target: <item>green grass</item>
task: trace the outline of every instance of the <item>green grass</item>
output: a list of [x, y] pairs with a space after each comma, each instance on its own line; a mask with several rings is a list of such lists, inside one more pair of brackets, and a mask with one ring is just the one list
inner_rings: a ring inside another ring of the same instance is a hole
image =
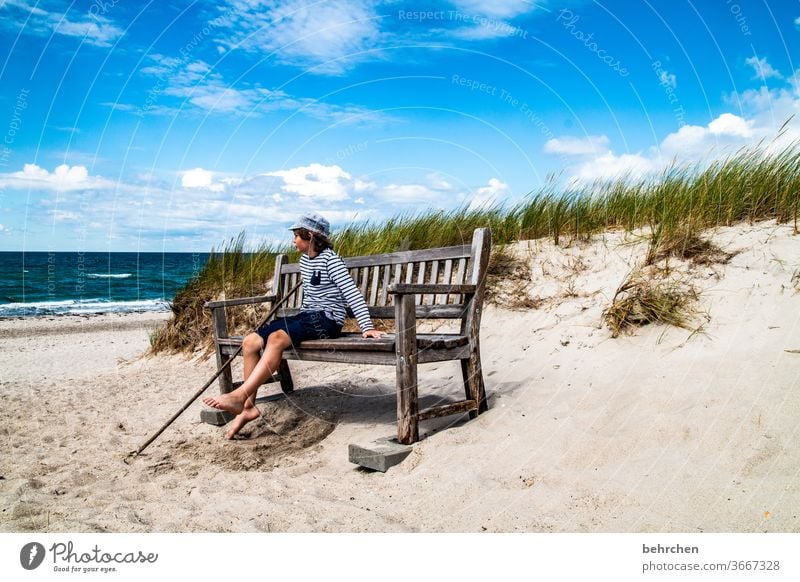
[[[625, 178], [588, 187], [560, 189], [552, 180], [511, 208], [499, 206], [471, 210], [465, 207], [449, 211], [432, 211], [395, 217], [383, 223], [370, 222], [347, 226], [331, 237], [337, 252], [345, 257], [469, 243], [474, 228], [490, 226], [496, 248], [520, 240], [549, 238], [557, 244], [577, 239], [586, 239], [609, 229], [635, 230], [645, 227], [650, 234], [649, 263], [665, 256], [682, 256], [704, 246], [699, 234], [705, 229], [715, 226], [774, 219], [781, 223], [792, 222], [797, 233], [800, 204], [800, 148], [793, 147], [771, 155], [761, 148], [741, 150], [728, 158], [703, 167], [696, 165], [673, 166], [657, 177], [639, 180]], [[174, 316], [151, 340], [152, 352], [190, 351], [203, 346], [208, 347], [211, 336], [210, 314], [202, 308], [203, 303], [224, 293], [226, 297], [250, 296], [264, 293], [271, 278], [276, 254], [286, 252], [294, 262], [299, 256], [290, 244], [275, 248], [263, 246], [245, 251], [246, 241], [244, 233], [214, 252], [203, 270], [178, 293], [172, 305]], [[256, 323], [256, 314], [246, 310], [229, 310], [233, 330], [247, 330]]]

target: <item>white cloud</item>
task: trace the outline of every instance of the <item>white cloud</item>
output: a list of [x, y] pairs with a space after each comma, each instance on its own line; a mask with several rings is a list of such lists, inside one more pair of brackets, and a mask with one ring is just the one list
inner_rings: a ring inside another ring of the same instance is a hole
[[198, 167], [194, 169], [183, 172], [181, 178], [181, 183], [183, 187], [189, 189], [202, 188], [217, 192], [225, 191], [225, 184], [218, 182], [214, 183], [214, 174], [210, 171]]
[[747, 138], [753, 135], [751, 127], [752, 123], [736, 115], [728, 113], [724, 113], [709, 123], [708, 128], [711, 134], [722, 136], [735, 136]]
[[745, 62], [754, 68], [755, 74], [753, 79], [760, 80], [765, 80], [769, 78], [775, 78], [782, 79], [783, 75], [779, 71], [775, 69], [768, 63], [766, 58], [758, 58], [754, 56], [746, 59]]
[[0, 24], [10, 27], [18, 27], [22, 33], [44, 36], [55, 34], [82, 38], [85, 43], [101, 47], [109, 47], [124, 34], [123, 30], [116, 26], [108, 19], [91, 13], [80, 13], [80, 18], [73, 20], [66, 14], [55, 12], [49, 12], [37, 6], [32, 6], [27, 2], [19, 0], [6, 0], [0, 3], [0, 10], [7, 9], [15, 9], [22, 10], [25, 14], [18, 18], [0, 18]]
[[123, 35], [124, 31], [110, 23], [107, 19], [100, 17], [96, 17], [92, 20], [71, 21], [65, 18], [61, 19], [59, 16], [59, 20], [53, 22], [53, 32], [69, 36], [81, 37], [87, 42], [96, 46], [105, 47], [112, 46], [112, 43]]
[[503, 196], [507, 195], [509, 190], [507, 184], [496, 178], [491, 178], [486, 186], [478, 188], [475, 194], [470, 198], [469, 209], [472, 210], [488, 207], [501, 200]]
[[87, 168], [81, 165], [71, 166], [64, 164], [57, 166], [52, 173], [36, 164], [25, 164], [22, 171], [0, 174], [0, 188], [48, 190], [62, 191], [93, 190], [104, 188], [113, 188], [116, 184], [99, 176], [90, 177]]
[[599, 136], [587, 136], [583, 138], [568, 136], [550, 139], [545, 144], [545, 152], [549, 153], [569, 155], [598, 155], [604, 152], [608, 151], [609, 138], [603, 134]]
[[[598, 180], [603, 181], [626, 177], [637, 179], [662, 171], [673, 163], [703, 164], [733, 154], [741, 147], [763, 145], [769, 151], [780, 151], [800, 141], [800, 97], [785, 90], [748, 90], [738, 97], [739, 103], [752, 109], [752, 116], [748, 118], [725, 112], [704, 126], [686, 125], [665, 137], [659, 145], [642, 152], [617, 154], [610, 150], [590, 158], [571, 168], [571, 182], [579, 184], [589, 184]], [[792, 116], [797, 116], [786, 125], [782, 135], [776, 139], [779, 126]]]
[[660, 160], [652, 159], [640, 154], [626, 154], [618, 155], [611, 152], [606, 152], [598, 157], [579, 165], [574, 171], [571, 177], [571, 182], [581, 184], [590, 184], [596, 181], [605, 181], [628, 177], [635, 180], [643, 177], [658, 170], [661, 166]]
[[798, 18], [795, 18], [794, 23], [797, 27], [800, 27], [800, 17], [796, 17]]
[[304, 198], [312, 198], [327, 201], [341, 201], [349, 198], [348, 190], [352, 184], [352, 176], [337, 165], [327, 166], [317, 163], [313, 163], [308, 166], [298, 167], [292, 169], [272, 172], [263, 175], [282, 178], [283, 182], [281, 189], [285, 192], [292, 193]]
[[226, 24], [228, 29], [224, 37], [217, 41], [228, 48], [240, 48], [273, 57], [283, 63], [297, 66], [310, 67], [311, 73], [340, 74], [366, 58], [365, 51], [375, 46], [379, 37], [379, 21], [374, 2], [367, 0], [331, 0], [324, 2], [280, 0], [268, 3], [252, 2], [245, 0], [228, 0], [227, 6], [220, 6], [221, 17], [218, 21]]
[[241, 116], [252, 116], [271, 111], [296, 111], [332, 124], [383, 123], [389, 118], [381, 112], [352, 105], [340, 105], [325, 103], [310, 98], [294, 97], [282, 91], [275, 91], [257, 86], [235, 87], [227, 84], [221, 74], [203, 61], [185, 63], [155, 54], [152, 58], [155, 65], [142, 68], [139, 72], [168, 80], [163, 90], [145, 109], [131, 105], [115, 103], [103, 103], [117, 110], [174, 116], [179, 109], [158, 103], [161, 94], [183, 99], [182, 108], [189, 109], [197, 108], [205, 113], [230, 114]]

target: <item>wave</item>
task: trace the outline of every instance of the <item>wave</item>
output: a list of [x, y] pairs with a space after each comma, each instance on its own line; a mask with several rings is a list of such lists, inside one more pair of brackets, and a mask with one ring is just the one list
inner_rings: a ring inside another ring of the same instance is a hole
[[130, 273], [112, 274], [90, 273], [85, 276], [88, 278], [105, 278], [122, 279], [131, 277], [133, 275]]
[[110, 313], [125, 313], [161, 311], [169, 311], [170, 307], [168, 302], [162, 299], [127, 301], [114, 301], [98, 299], [87, 299], [83, 300], [74, 300], [0, 304], [0, 318], [7, 317], [23, 317], [53, 315], [80, 315]]

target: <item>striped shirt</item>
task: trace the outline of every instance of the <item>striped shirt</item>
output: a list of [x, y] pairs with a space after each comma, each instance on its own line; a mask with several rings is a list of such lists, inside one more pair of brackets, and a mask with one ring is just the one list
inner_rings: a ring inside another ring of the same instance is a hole
[[341, 257], [329, 247], [312, 259], [304, 253], [300, 259], [300, 267], [303, 286], [303, 294], [302, 311], [323, 311], [327, 317], [342, 325], [347, 315], [346, 306], [350, 307], [358, 322], [363, 333], [374, 328], [365, 301], [350, 275]]

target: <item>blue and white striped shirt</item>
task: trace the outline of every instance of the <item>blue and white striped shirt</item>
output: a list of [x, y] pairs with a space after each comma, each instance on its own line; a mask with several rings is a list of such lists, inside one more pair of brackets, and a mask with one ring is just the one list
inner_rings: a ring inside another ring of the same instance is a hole
[[325, 250], [312, 259], [305, 254], [300, 257], [300, 267], [303, 284], [303, 294], [302, 311], [323, 311], [327, 317], [342, 325], [346, 317], [346, 306], [349, 305], [363, 333], [374, 328], [365, 301], [349, 273], [341, 257], [330, 248]]

